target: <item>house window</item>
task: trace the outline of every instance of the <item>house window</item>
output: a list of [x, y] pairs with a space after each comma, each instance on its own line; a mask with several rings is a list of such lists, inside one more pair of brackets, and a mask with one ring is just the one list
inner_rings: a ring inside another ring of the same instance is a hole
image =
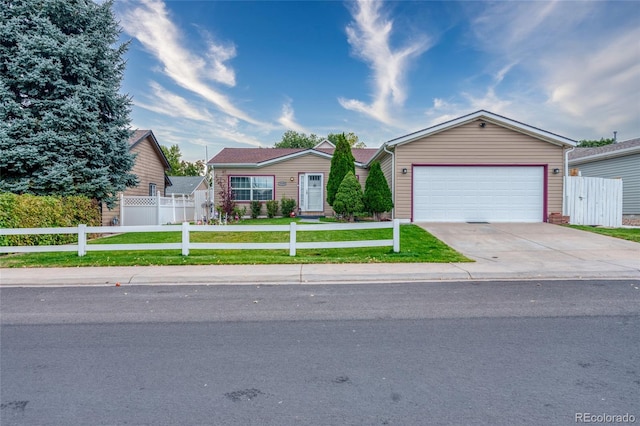
[[157, 192], [157, 188], [155, 183], [149, 183], [149, 196], [155, 196]]
[[239, 201], [262, 201], [273, 200], [274, 192], [274, 177], [254, 176], [232, 176], [230, 179], [230, 185], [234, 195], [234, 200]]

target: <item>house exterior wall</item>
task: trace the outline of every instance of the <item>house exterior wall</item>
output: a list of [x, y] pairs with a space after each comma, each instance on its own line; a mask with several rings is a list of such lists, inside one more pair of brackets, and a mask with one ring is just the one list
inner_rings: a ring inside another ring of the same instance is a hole
[[[149, 184], [155, 183], [157, 190], [161, 195], [165, 194], [164, 166], [153, 146], [153, 141], [148, 137], [131, 148], [130, 152], [135, 155], [135, 163], [131, 171], [134, 174], [138, 177], [138, 184], [136, 187], [128, 188], [123, 192], [125, 196], [149, 196]], [[111, 211], [102, 205], [102, 226], [111, 226], [113, 218], [120, 215], [119, 205], [117, 204]]]
[[[412, 165], [442, 164], [453, 165], [474, 165], [485, 164], [502, 165], [547, 165], [548, 180], [547, 193], [547, 213], [562, 211], [563, 172], [564, 152], [563, 148], [516, 131], [499, 126], [485, 120], [486, 126], [481, 128], [477, 120], [395, 147], [395, 218], [411, 219], [412, 197]], [[553, 168], [559, 169], [561, 173], [553, 174]], [[407, 168], [407, 174], [402, 174], [402, 168]]]
[[578, 168], [582, 176], [589, 177], [614, 178], [621, 178], [623, 181], [623, 214], [628, 215], [640, 215], [640, 153], [635, 154], [599, 160], [580, 164], [569, 163], [571, 168]]
[[[296, 200], [296, 212], [299, 207], [299, 193], [298, 193], [300, 174], [305, 173], [322, 173], [324, 186], [323, 195], [324, 210], [316, 214], [332, 215], [333, 211], [326, 201], [326, 186], [329, 176], [331, 160], [311, 153], [303, 156], [295, 158], [258, 168], [229, 168], [218, 166], [214, 167], [214, 185], [215, 199], [219, 198], [217, 194], [220, 190], [217, 180], [220, 176], [224, 177], [225, 185], [229, 176], [274, 176], [274, 199], [280, 201], [283, 196]], [[356, 173], [363, 188], [369, 171], [356, 166]], [[245, 205], [250, 212], [250, 202], [237, 202], [240, 209]]]

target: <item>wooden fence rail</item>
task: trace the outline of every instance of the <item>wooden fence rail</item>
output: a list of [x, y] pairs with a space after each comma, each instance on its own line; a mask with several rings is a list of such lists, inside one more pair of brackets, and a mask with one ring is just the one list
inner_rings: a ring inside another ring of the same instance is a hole
[[[0, 228], [0, 235], [74, 234], [78, 234], [78, 243], [69, 245], [15, 246], [0, 246], [0, 253], [59, 252], [77, 251], [78, 256], [83, 256], [89, 251], [122, 251], [180, 249], [183, 256], [188, 256], [190, 249], [226, 250], [231, 249], [289, 249], [290, 256], [295, 256], [297, 249], [332, 248], [346, 248], [392, 246], [395, 253], [400, 251], [400, 220], [396, 219], [390, 222], [381, 222], [346, 224], [307, 224], [299, 225], [292, 221], [289, 225], [243, 225], [231, 226], [209, 225], [193, 225], [186, 222], [181, 225], [153, 226], [120, 226], [94, 227], [81, 224], [77, 227], [55, 228]], [[289, 232], [289, 243], [190, 243], [190, 232]], [[337, 241], [317, 242], [297, 242], [297, 231], [361, 230], [366, 229], [393, 229], [393, 238], [384, 240]], [[107, 244], [87, 244], [87, 234], [139, 233], [140, 232], [181, 232], [181, 243]]]

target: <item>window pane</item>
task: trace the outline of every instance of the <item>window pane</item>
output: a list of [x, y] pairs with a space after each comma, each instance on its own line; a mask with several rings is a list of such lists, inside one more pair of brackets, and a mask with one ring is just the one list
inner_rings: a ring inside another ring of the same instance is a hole
[[272, 188], [272, 182], [273, 182], [271, 178], [261, 177], [254, 177], [253, 180], [253, 187], [256, 188]]
[[251, 190], [249, 189], [235, 189], [233, 190], [234, 200], [239, 201], [250, 201]]
[[249, 177], [239, 177], [235, 176], [237, 177], [231, 177], [230, 184], [231, 182], [231, 187], [234, 189], [238, 188], [239, 189], [250, 188], [251, 186], [251, 178]]
[[270, 189], [254, 189], [253, 194], [253, 200], [265, 201], [273, 199], [273, 195], [272, 197], [273, 191]]

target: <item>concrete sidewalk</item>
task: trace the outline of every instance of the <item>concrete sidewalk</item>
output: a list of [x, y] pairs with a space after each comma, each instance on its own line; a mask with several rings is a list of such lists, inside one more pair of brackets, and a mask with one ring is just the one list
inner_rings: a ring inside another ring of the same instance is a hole
[[502, 264], [482, 260], [473, 263], [437, 264], [414, 263], [410, 264], [342, 264], [264, 265], [167, 266], [119, 267], [65, 268], [13, 268], [0, 270], [0, 286], [65, 286], [98, 285], [112, 286], [116, 284], [127, 285], [197, 284], [202, 285], [313, 284], [437, 281], [448, 280], [455, 281], [474, 280], [537, 279], [640, 278], [640, 269], [610, 263], [582, 261], [549, 263], [541, 269], [538, 260], [528, 264]]
[[640, 280], [640, 244], [596, 234], [544, 223], [536, 224], [418, 224], [447, 244], [476, 261], [472, 263], [451, 263], [447, 264], [421, 263], [375, 264], [233, 265], [116, 267], [66, 268], [0, 268], [0, 286], [63, 286], [86, 285], [180, 284], [221, 285], [365, 283], [386, 282], [456, 281], [469, 280], [631, 278]]

